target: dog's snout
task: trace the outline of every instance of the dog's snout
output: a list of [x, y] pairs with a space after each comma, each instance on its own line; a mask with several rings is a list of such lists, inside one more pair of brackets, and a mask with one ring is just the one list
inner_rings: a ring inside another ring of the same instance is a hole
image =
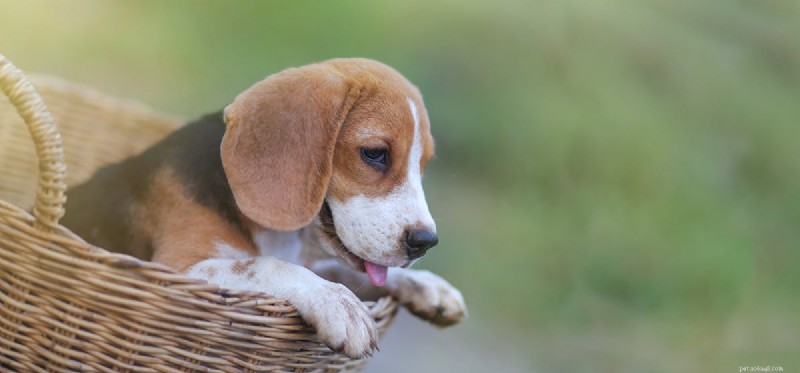
[[406, 237], [406, 246], [407, 256], [411, 259], [415, 259], [424, 255], [427, 250], [438, 244], [438, 238], [437, 233], [429, 230], [412, 230], [407, 232]]

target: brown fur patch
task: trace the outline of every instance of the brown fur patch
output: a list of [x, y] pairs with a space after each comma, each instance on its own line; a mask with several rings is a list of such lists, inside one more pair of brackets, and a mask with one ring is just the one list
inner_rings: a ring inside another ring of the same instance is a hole
[[235, 262], [231, 269], [232, 273], [240, 275], [243, 274], [253, 266], [256, 262], [256, 258], [251, 258], [249, 259]]
[[244, 236], [241, 230], [231, 224], [217, 213], [197, 203], [188, 196], [182, 186], [172, 175], [172, 171], [163, 167], [156, 174], [148, 192], [148, 196], [139, 216], [138, 222], [134, 222], [150, 235], [154, 249], [153, 261], [160, 262], [180, 271], [184, 271], [199, 261], [219, 256], [215, 245], [223, 243], [254, 256], [256, 252], [250, 239]]
[[207, 277], [210, 278], [215, 276], [217, 272], [217, 269], [213, 267], [206, 267], [204, 271]]

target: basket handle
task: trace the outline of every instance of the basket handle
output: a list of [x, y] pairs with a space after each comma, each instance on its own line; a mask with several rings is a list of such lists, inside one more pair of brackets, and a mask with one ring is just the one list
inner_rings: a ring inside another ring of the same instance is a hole
[[0, 88], [10, 100], [26, 124], [32, 137], [39, 162], [39, 175], [38, 186], [33, 213], [35, 218], [34, 225], [37, 229], [52, 231], [57, 229], [59, 220], [64, 214], [64, 207], [66, 200], [66, 168], [61, 137], [56, 127], [53, 119], [42, 99], [22, 72], [18, 69], [4, 56], [0, 53]]

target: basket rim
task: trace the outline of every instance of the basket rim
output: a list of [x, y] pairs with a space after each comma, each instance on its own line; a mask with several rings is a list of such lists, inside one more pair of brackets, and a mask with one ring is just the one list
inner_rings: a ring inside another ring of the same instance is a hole
[[[262, 306], [267, 306], [269, 312], [275, 312], [275, 305], [279, 305], [284, 313], [300, 316], [289, 300], [276, 297], [264, 292], [259, 292], [224, 288], [201, 279], [191, 278], [163, 264], [144, 260], [124, 254], [112, 252], [87, 242], [65, 227], [60, 225], [51, 231], [43, 231], [35, 225], [35, 217], [26, 211], [0, 198], [0, 221], [28, 237], [37, 237], [46, 234], [46, 240], [56, 246], [76, 248], [81, 251], [70, 250], [70, 254], [75, 254], [80, 257], [71, 256], [71, 259], [93, 262], [98, 265], [110, 267], [125, 274], [143, 288], [168, 288], [172, 285], [177, 286], [176, 294], [186, 291], [190, 293], [201, 292], [207, 294], [217, 294], [214, 298], [219, 305], [249, 308], [259, 312], [267, 311]], [[388, 295], [373, 301], [367, 300], [362, 302], [369, 308], [373, 317], [379, 317], [388, 311], [393, 312], [399, 307], [395, 298]], [[57, 258], [62, 254], [41, 251], [40, 254]], [[146, 273], [146, 279], [139, 279], [137, 273]], [[155, 285], [153, 281], [163, 282]]]

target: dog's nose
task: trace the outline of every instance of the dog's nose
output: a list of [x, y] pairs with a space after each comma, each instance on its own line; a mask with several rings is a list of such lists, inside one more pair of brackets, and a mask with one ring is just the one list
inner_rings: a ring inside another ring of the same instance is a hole
[[410, 230], [406, 236], [406, 246], [407, 256], [411, 259], [415, 259], [423, 256], [428, 249], [438, 244], [438, 237], [436, 232], [425, 230]]

